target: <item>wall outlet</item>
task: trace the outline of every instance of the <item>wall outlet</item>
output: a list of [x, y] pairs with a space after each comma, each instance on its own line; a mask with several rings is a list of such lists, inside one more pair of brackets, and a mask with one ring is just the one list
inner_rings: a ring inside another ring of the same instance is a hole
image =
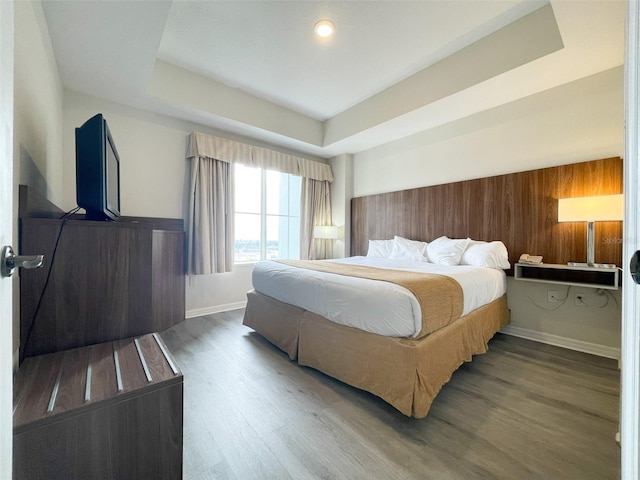
[[580, 306], [582, 307], [587, 306], [585, 298], [587, 296], [583, 293], [575, 293], [574, 296], [574, 303], [576, 306]]
[[550, 303], [557, 303], [563, 301], [563, 300], [559, 291], [552, 290], [548, 290], [547, 293], [547, 302]]

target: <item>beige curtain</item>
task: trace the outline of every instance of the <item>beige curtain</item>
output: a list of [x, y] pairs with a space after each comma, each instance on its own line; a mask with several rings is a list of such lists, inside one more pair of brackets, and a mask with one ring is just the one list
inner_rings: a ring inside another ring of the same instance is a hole
[[301, 200], [301, 259], [324, 259], [333, 257], [333, 241], [312, 238], [315, 225], [331, 225], [330, 184], [334, 179], [331, 167], [326, 164], [279, 152], [193, 131], [189, 136], [186, 157], [192, 161], [191, 174], [188, 263], [189, 275], [232, 271], [233, 267], [234, 233], [234, 199], [233, 164], [237, 163], [291, 174], [303, 177]]
[[188, 273], [193, 275], [219, 273], [232, 271], [234, 264], [234, 191], [233, 164], [207, 157], [193, 156], [191, 160], [191, 174], [189, 202], [189, 220]]
[[300, 251], [301, 259], [311, 260], [333, 258], [333, 241], [326, 239], [313, 239], [313, 232], [315, 225], [323, 226], [332, 224], [331, 214], [330, 183], [328, 180], [316, 180], [309, 178], [303, 178], [302, 182], [301, 203], [301, 230], [300, 235], [301, 247]]
[[198, 132], [193, 132], [189, 135], [187, 151], [187, 158], [192, 158], [197, 156], [217, 159], [225, 162], [234, 163], [271, 170], [317, 180], [333, 182], [334, 178], [330, 165], [260, 147], [250, 145]]

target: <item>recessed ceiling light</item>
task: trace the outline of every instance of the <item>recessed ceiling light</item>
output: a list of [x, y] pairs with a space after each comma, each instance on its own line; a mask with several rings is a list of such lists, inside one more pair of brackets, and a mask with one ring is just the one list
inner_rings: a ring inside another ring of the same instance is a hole
[[314, 28], [315, 35], [321, 39], [325, 39], [330, 37], [334, 34], [335, 30], [335, 24], [331, 21], [326, 19], [322, 19], [315, 23]]

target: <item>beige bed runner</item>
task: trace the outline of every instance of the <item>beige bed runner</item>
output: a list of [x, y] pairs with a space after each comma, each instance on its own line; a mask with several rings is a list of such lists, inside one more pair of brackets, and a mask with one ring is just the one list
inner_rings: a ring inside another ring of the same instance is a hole
[[389, 282], [404, 287], [414, 295], [420, 305], [422, 316], [422, 327], [417, 339], [443, 327], [461, 316], [463, 308], [463, 294], [462, 289], [458, 282], [451, 278], [443, 275], [392, 270], [322, 261], [286, 260], [274, 260], [280, 263], [296, 267], [334, 274]]

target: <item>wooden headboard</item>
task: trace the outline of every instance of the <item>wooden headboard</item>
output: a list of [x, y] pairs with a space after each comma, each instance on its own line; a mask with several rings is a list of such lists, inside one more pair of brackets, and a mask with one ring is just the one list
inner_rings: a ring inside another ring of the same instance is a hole
[[[557, 199], [565, 198], [623, 193], [623, 160], [617, 157], [549, 168], [387, 193], [354, 198], [351, 203], [351, 255], [367, 255], [368, 239], [389, 239], [396, 235], [416, 240], [429, 241], [445, 234], [451, 238], [470, 238], [489, 241], [500, 240], [508, 247], [510, 263], [514, 264], [522, 253], [543, 255], [545, 263], [565, 263], [569, 261], [586, 261], [586, 222], [557, 223]], [[622, 252], [622, 222], [596, 222], [595, 227], [595, 262], [621, 264]]]

